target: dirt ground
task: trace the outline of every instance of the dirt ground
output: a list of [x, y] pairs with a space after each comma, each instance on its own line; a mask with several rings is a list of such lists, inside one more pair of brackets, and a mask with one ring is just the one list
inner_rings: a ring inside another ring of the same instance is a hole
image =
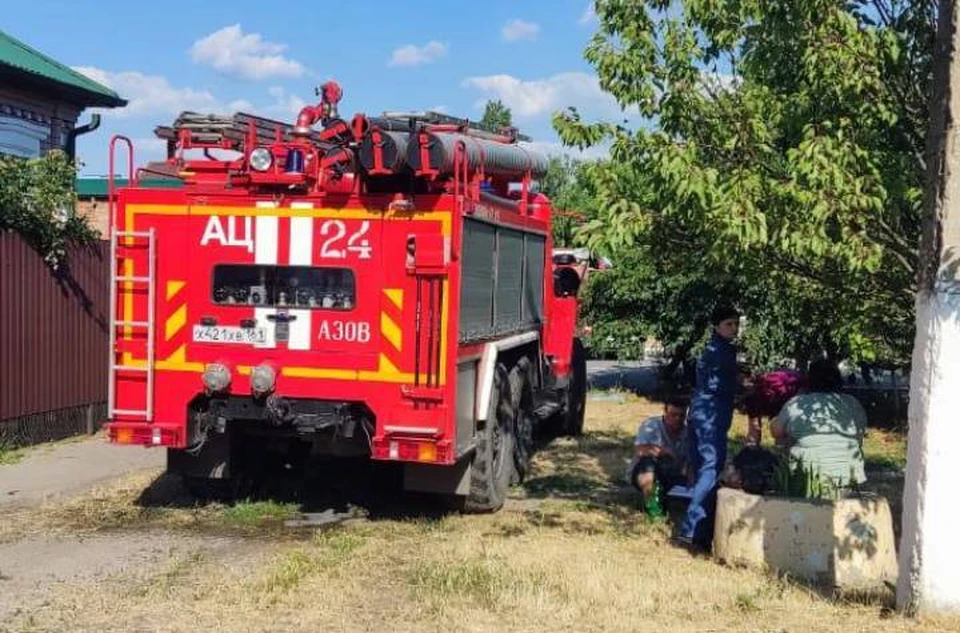
[[[631, 396], [597, 396], [589, 403], [586, 433], [578, 439], [556, 439], [538, 453], [529, 479], [513, 489], [508, 506], [496, 514], [476, 516], [442, 513], [422, 499], [396, 500], [391, 504], [357, 508], [353, 518], [325, 527], [290, 528], [283, 524], [303, 511], [302, 505], [275, 499], [228, 505], [195, 503], [155, 466], [116, 478], [92, 490], [4, 508], [0, 528], [0, 631], [223, 631], [330, 630], [357, 631], [643, 631], [960, 631], [960, 620], [908, 621], [890, 611], [892, 594], [854, 600], [836, 598], [772, 574], [723, 566], [669, 547], [669, 524], [649, 522], [637, 509], [635, 494], [621, 482], [637, 422], [659, 406]], [[895, 468], [903, 442], [882, 434], [870, 439], [888, 474]]]

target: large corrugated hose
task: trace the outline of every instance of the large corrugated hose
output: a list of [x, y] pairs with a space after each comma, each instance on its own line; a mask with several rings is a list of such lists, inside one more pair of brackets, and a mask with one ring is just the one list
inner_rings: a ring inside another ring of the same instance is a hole
[[[409, 134], [401, 132], [388, 131], [377, 128], [371, 128], [364, 136], [359, 149], [359, 156], [361, 164], [365, 170], [370, 171], [376, 168], [375, 151], [379, 148], [381, 156], [381, 168], [394, 173], [403, 170], [406, 164]], [[374, 135], [379, 135], [379, 141], [375, 142]]]
[[425, 168], [435, 169], [442, 174], [452, 174], [454, 169], [454, 158], [457, 143], [462, 141], [466, 149], [465, 154], [469, 169], [473, 171], [482, 165], [486, 176], [517, 176], [529, 170], [533, 179], [541, 178], [546, 173], [548, 162], [545, 156], [514, 144], [507, 144], [479, 139], [468, 135], [453, 133], [429, 133], [425, 135], [430, 165], [422, 165], [420, 135], [412, 135], [407, 150], [407, 161], [411, 168], [416, 171]]

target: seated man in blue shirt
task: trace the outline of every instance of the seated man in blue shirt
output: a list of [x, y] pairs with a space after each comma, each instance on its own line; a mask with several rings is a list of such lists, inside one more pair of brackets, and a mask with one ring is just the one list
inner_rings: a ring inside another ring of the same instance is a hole
[[654, 493], [658, 482], [661, 495], [665, 495], [674, 485], [685, 485], [684, 468], [687, 454], [686, 443], [686, 425], [687, 403], [683, 398], [671, 397], [665, 401], [663, 415], [650, 417], [639, 426], [634, 445], [635, 454], [629, 470], [629, 480], [643, 495], [645, 508], [652, 514], [656, 513], [655, 508], [659, 508], [661, 499], [655, 498]]

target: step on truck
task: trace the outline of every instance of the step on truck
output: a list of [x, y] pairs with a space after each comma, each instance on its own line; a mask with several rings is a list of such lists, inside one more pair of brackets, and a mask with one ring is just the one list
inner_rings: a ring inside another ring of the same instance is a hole
[[[303, 108], [295, 122], [285, 123], [240, 113], [229, 116], [187, 112], [154, 132], [167, 143], [167, 160], [134, 170], [133, 145], [123, 136], [110, 142], [111, 290], [108, 418], [106, 426], [111, 443], [166, 448], [168, 468], [195, 490], [232, 483], [270, 454], [366, 458], [400, 465], [405, 489], [449, 496], [470, 512], [501, 508], [509, 485], [526, 475], [538, 428], [548, 424], [559, 433], [578, 435], [583, 427], [586, 375], [583, 347], [575, 336], [578, 284], [572, 269], [552, 257], [550, 200], [536, 189], [548, 166], [545, 157], [527, 148], [516, 128], [488, 129], [470, 121], [432, 112], [386, 112], [379, 116], [354, 115], [349, 121], [339, 116], [340, 86], [330, 81], [319, 89], [320, 103]], [[130, 175], [121, 188], [113, 179], [115, 155], [125, 148]], [[140, 180], [156, 181], [158, 171], [176, 187], [141, 187]]]

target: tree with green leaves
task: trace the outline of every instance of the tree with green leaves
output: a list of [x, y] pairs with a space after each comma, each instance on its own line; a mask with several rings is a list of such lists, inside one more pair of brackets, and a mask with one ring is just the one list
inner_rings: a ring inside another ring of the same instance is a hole
[[595, 210], [595, 193], [592, 172], [593, 163], [572, 158], [566, 154], [558, 156], [549, 156], [547, 170], [540, 182], [540, 190], [550, 198], [553, 210], [553, 236], [555, 247], [571, 247], [583, 245], [579, 227], [593, 217]]
[[584, 53], [599, 75], [600, 84], [626, 111], [647, 119], [650, 125], [584, 121], [574, 108], [556, 115], [553, 123], [565, 142], [578, 148], [609, 142], [612, 154], [605, 176], [598, 176], [598, 214], [588, 228], [592, 243], [647, 253], [659, 274], [678, 279], [703, 278], [714, 288], [732, 293], [748, 315], [747, 347], [760, 364], [824, 353], [836, 358], [905, 363], [910, 353], [926, 125], [935, 10], [930, 0], [748, 0], [724, 3], [713, 0], [596, 0], [599, 27]]
[[665, 343], [668, 361], [664, 374], [672, 374], [704, 340], [710, 312], [718, 298], [737, 294], [732, 281], [711, 277], [691, 268], [685, 276], [662, 269], [663, 260], [641, 249], [623, 250], [614, 261], [614, 268], [590, 275], [582, 297], [582, 317], [592, 328], [586, 342], [593, 351], [600, 354], [613, 354], [622, 359], [635, 359], [643, 354], [642, 344], [649, 336]]
[[493, 129], [499, 129], [512, 126], [512, 114], [510, 109], [503, 104], [500, 99], [487, 101], [480, 123], [484, 126]]

